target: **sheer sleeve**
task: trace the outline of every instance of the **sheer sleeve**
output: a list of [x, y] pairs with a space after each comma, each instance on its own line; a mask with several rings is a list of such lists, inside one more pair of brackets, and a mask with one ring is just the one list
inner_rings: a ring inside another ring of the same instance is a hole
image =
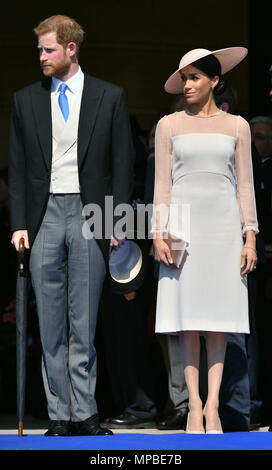
[[172, 146], [170, 126], [168, 117], [164, 116], [157, 124], [155, 136], [155, 178], [154, 193], [153, 206], [152, 227], [151, 232], [161, 232], [162, 234], [167, 232], [167, 227], [169, 215], [169, 209], [171, 197], [172, 181]]
[[256, 211], [252, 164], [251, 151], [251, 136], [248, 122], [239, 115], [237, 118], [237, 141], [235, 153], [235, 167], [237, 191], [237, 198], [239, 207], [242, 226], [242, 230], [243, 236], [248, 230], [252, 230], [256, 233], [259, 233]]

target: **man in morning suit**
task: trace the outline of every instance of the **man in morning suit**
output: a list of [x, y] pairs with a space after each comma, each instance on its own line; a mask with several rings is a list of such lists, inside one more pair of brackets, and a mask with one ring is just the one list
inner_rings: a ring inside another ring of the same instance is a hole
[[[128, 114], [123, 90], [119, 87], [83, 73], [78, 62], [78, 54], [84, 33], [77, 21], [62, 15], [56, 15], [41, 22], [34, 30], [38, 40], [38, 47], [44, 79], [22, 89], [14, 94], [10, 136], [9, 175], [9, 191], [11, 215], [12, 242], [18, 251], [19, 238], [24, 237], [26, 248], [30, 249], [29, 267], [36, 298], [42, 347], [42, 371], [50, 421], [46, 436], [87, 435], [110, 435], [112, 431], [100, 427], [95, 398], [96, 374], [96, 354], [94, 343], [98, 306], [106, 271], [110, 247], [117, 247], [122, 242], [113, 235], [105, 236], [105, 196], [113, 196], [113, 209], [120, 203], [129, 202], [133, 185], [133, 168], [134, 154]], [[83, 236], [82, 227], [86, 219], [82, 212], [85, 205], [92, 203], [98, 205], [102, 211], [102, 237]]]

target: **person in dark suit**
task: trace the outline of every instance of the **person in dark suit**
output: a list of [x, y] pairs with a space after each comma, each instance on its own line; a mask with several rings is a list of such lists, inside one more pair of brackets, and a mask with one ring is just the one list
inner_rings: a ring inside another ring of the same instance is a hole
[[137, 122], [136, 118], [132, 116], [131, 121], [132, 133], [136, 157], [134, 168], [135, 177], [131, 204], [134, 214], [134, 237], [141, 250], [143, 262], [141, 274], [127, 284], [121, 284], [108, 278], [104, 285], [100, 304], [96, 336], [96, 344], [98, 361], [97, 400], [98, 407], [101, 411], [100, 415], [105, 417], [103, 424], [112, 429], [138, 429], [154, 427], [156, 416], [159, 412], [166, 394], [165, 371], [160, 349], [150, 334], [150, 313], [154, 292], [153, 262], [149, 252], [151, 243], [148, 237], [146, 219], [143, 227], [137, 222], [143, 203], [143, 190], [145, 185], [146, 151], [140, 127]]
[[260, 229], [266, 244], [271, 244], [272, 238], [271, 224], [270, 222], [272, 214], [272, 146], [272, 118], [269, 116], [255, 116], [250, 120], [250, 124], [253, 144], [255, 147], [259, 160], [259, 164], [261, 168], [261, 180], [260, 203], [261, 210], [260, 211]]
[[[260, 181], [261, 179], [259, 202], [259, 225], [263, 240], [263, 244], [264, 262], [259, 266], [258, 287], [259, 294], [258, 299], [258, 323], [257, 325], [261, 341], [260, 342], [261, 370], [260, 377], [262, 400], [261, 416], [259, 421], [263, 422], [264, 425], [271, 424], [272, 420], [271, 393], [272, 382], [271, 379], [271, 361], [267, 360], [271, 355], [270, 346], [271, 317], [272, 295], [272, 261], [271, 254], [272, 232], [271, 227], [272, 205], [272, 120], [271, 116], [254, 116], [250, 121], [253, 144], [259, 161], [260, 169]], [[270, 426], [268, 431], [272, 431], [272, 426]]]
[[[30, 249], [29, 266], [37, 303], [42, 349], [43, 377], [50, 421], [46, 436], [87, 435], [110, 435], [111, 431], [100, 426], [95, 397], [96, 375], [96, 353], [94, 342], [98, 306], [106, 273], [110, 248], [118, 248], [122, 241], [114, 235], [115, 217], [105, 218], [107, 196], [111, 196], [113, 211], [121, 203], [129, 202], [132, 188], [134, 155], [128, 112], [123, 89], [82, 72], [78, 60], [79, 49], [84, 35], [83, 28], [74, 20], [64, 15], [56, 15], [41, 22], [34, 30], [38, 40], [38, 47], [44, 79], [22, 89], [14, 94], [10, 134], [9, 175], [9, 194], [11, 217], [12, 242], [18, 250], [19, 238], [24, 237], [26, 248]], [[98, 224], [88, 224], [86, 219], [93, 207], [98, 207], [102, 215]], [[111, 224], [109, 231], [104, 224]]]

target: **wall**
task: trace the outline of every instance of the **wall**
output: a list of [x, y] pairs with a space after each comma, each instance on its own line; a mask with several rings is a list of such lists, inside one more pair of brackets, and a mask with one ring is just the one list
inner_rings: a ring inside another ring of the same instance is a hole
[[[121, 0], [112, 1], [106, 0], [80, 1], [74, 2], [66, 0], [64, 11], [53, 7], [56, 2], [34, 7], [28, 6], [26, 2], [13, 2], [1, 9], [0, 45], [1, 49], [0, 124], [0, 138], [1, 144], [0, 167], [6, 166], [7, 160], [10, 108], [14, 91], [39, 79], [41, 75], [39, 67], [35, 36], [32, 31], [39, 21], [53, 14], [62, 13], [74, 17], [84, 27], [86, 34], [80, 57], [80, 62], [83, 69], [91, 74], [123, 86], [126, 91], [130, 113], [136, 116], [143, 129], [149, 129], [158, 116], [168, 111], [172, 98], [164, 92], [163, 85], [170, 74], [177, 69], [181, 56], [191, 48], [202, 47], [214, 50], [225, 47], [241, 45], [247, 47], [248, 43], [248, 2], [244, 0], [230, 0], [224, 5], [218, 1], [193, 2], [173, 0], [169, 2], [158, 0], [135, 1]], [[244, 115], [248, 114], [249, 100], [248, 59], [227, 75], [228, 82], [237, 90], [239, 99], [239, 111]]]

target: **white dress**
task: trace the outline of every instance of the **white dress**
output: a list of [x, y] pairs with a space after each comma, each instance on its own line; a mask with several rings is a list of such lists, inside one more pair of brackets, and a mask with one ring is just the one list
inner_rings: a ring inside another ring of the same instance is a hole
[[243, 234], [250, 229], [258, 232], [253, 181], [251, 155], [251, 137], [248, 123], [240, 116], [236, 116], [220, 111], [209, 117], [197, 117], [183, 110], [164, 117], [157, 124], [155, 143], [155, 181], [154, 202], [155, 208], [162, 204], [170, 208], [166, 215], [158, 217], [156, 213], [153, 229], [165, 233], [169, 232], [187, 241], [187, 248], [180, 268], [169, 267], [161, 262], [159, 275], [155, 329], [157, 333], [177, 334], [182, 330], [249, 333], [247, 278], [240, 275], [241, 255], [243, 244]]

